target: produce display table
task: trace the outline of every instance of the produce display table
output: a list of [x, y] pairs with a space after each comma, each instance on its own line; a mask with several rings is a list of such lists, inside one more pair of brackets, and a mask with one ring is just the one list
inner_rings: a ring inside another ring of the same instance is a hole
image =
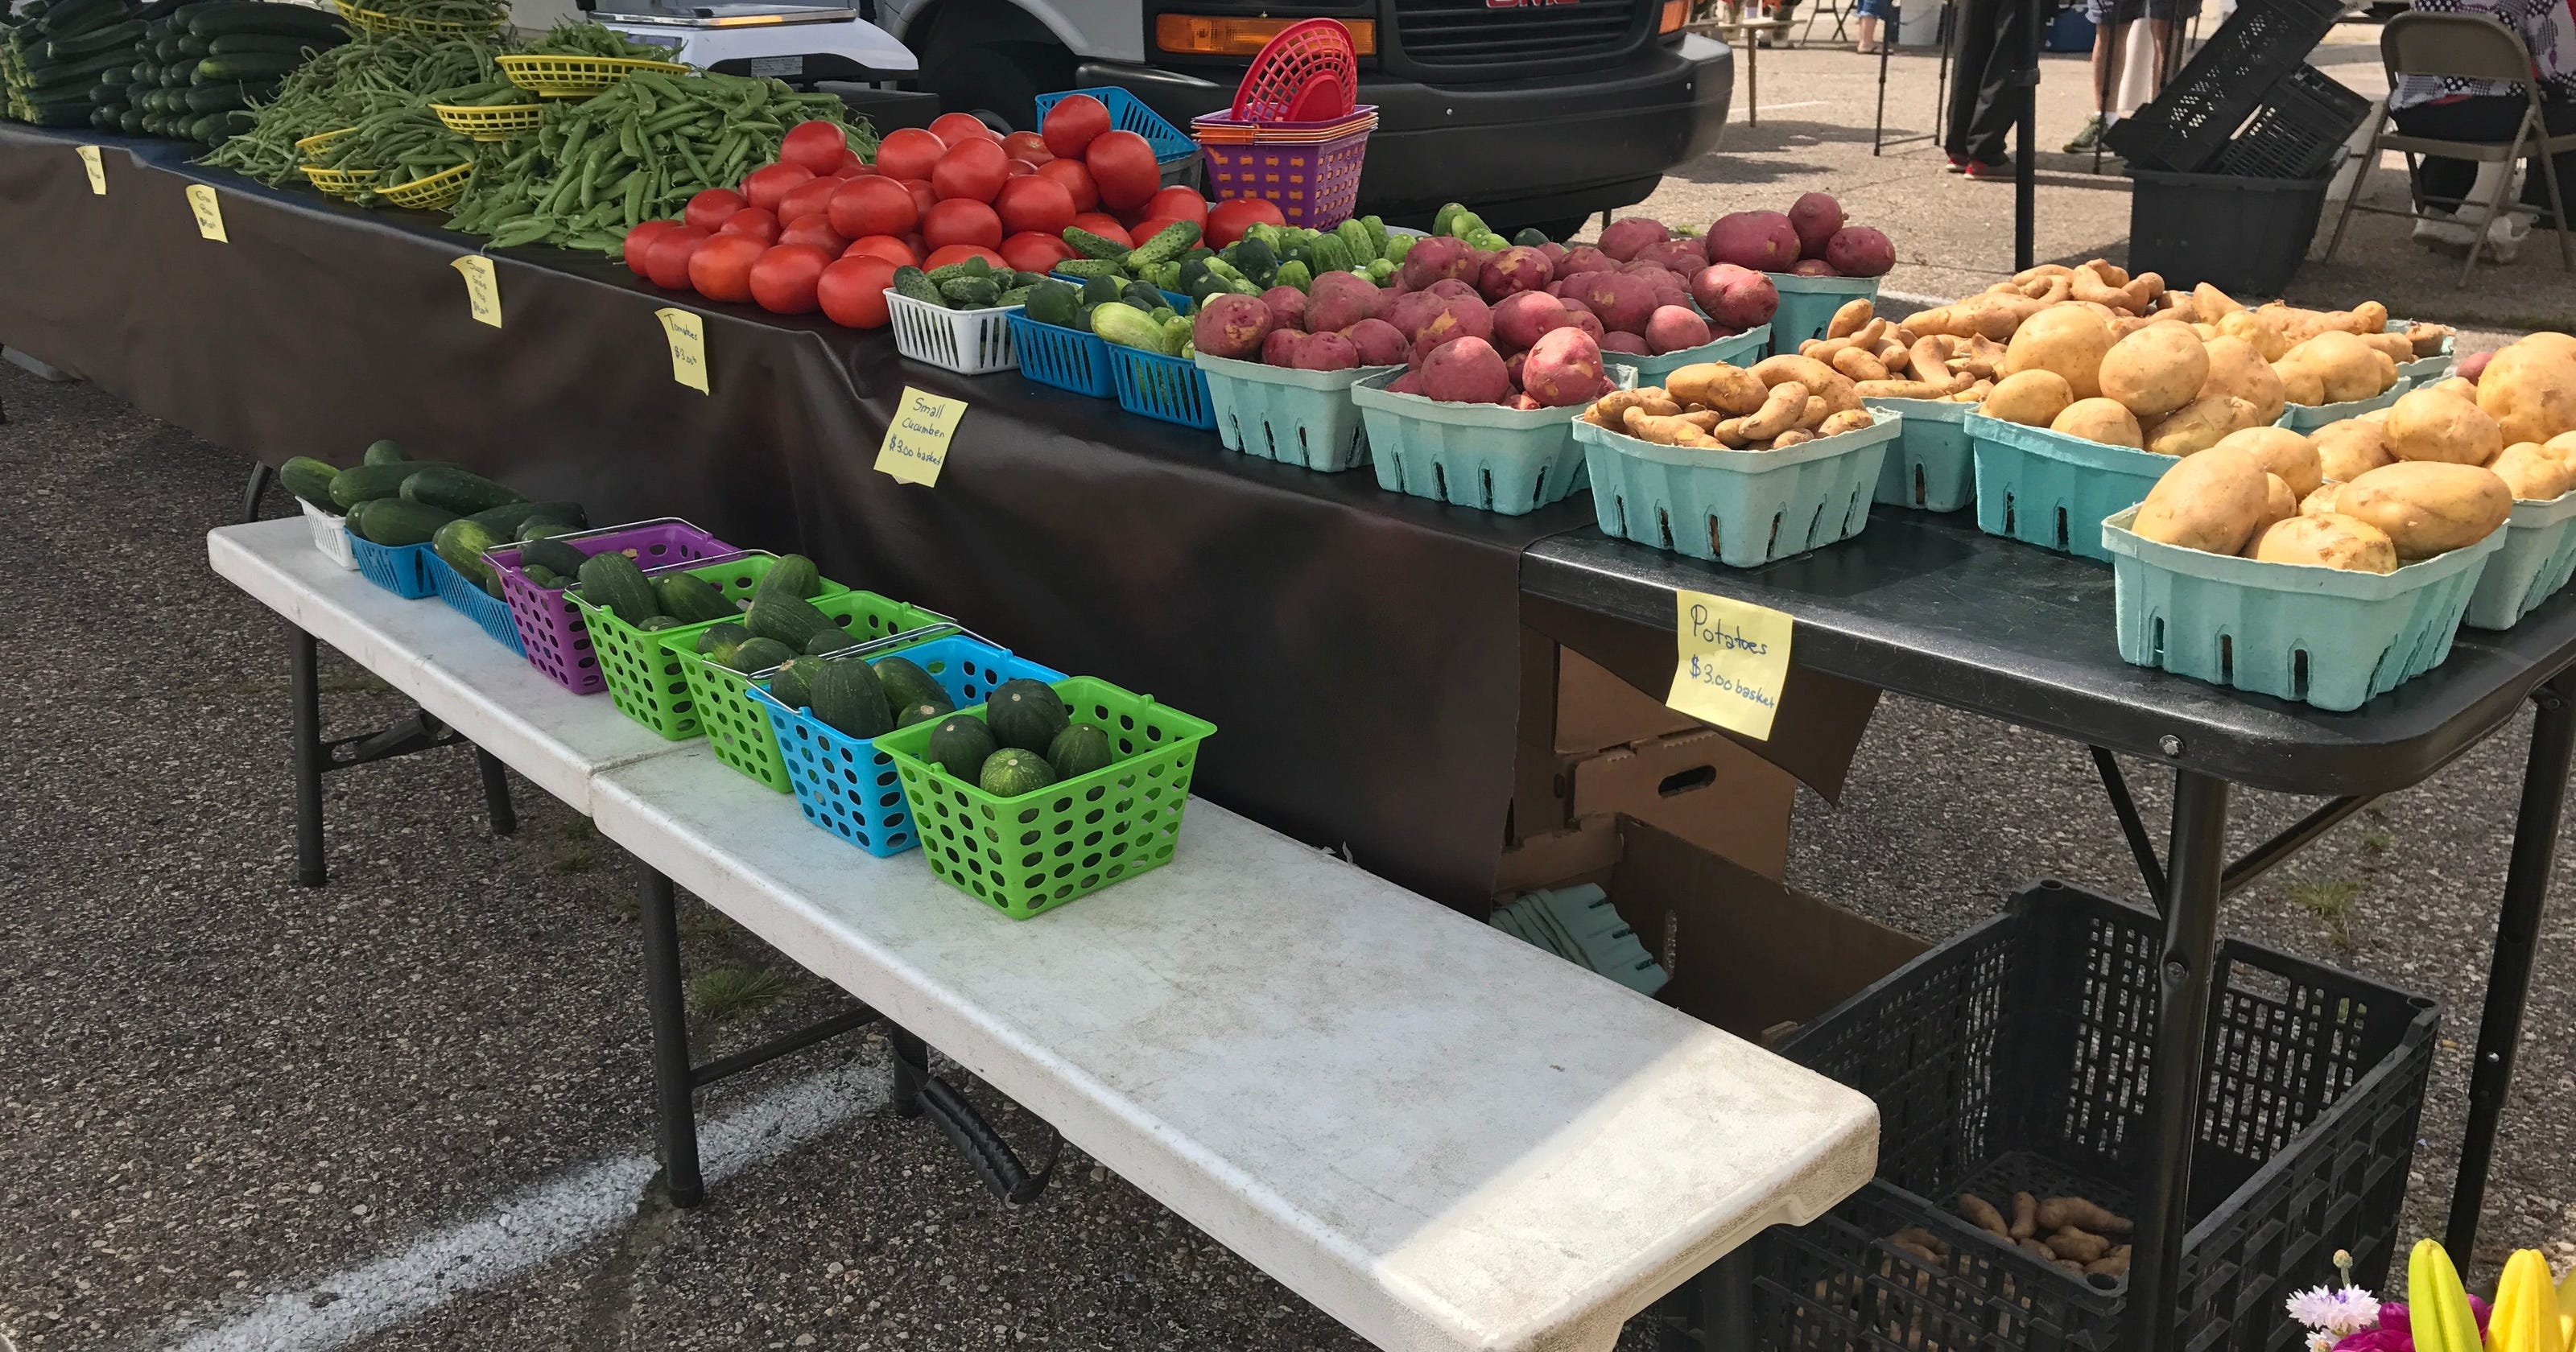
[[[2375, 796], [2419, 782], [2504, 724], [2527, 697], [2538, 706], [2472, 1078], [2469, 1120], [2446, 1247], [2471, 1253], [2496, 1126], [2508, 1085], [2576, 731], [2564, 674], [2576, 658], [2576, 596], [2561, 593], [2504, 634], [2463, 629], [2446, 663], [2345, 715], [2245, 694], [2123, 663], [2115, 650], [2111, 570], [1980, 533], [1971, 518], [1879, 509], [1859, 539], [1753, 571], [1724, 569], [1579, 530], [1538, 543], [1524, 559], [1523, 589], [1536, 599], [1670, 633], [1678, 587], [1746, 601], [1793, 616], [1792, 662], [1806, 668], [2091, 744], [2166, 922], [2157, 1057], [2148, 1108], [2150, 1175], [2141, 1181], [2138, 1255], [2131, 1273], [2133, 1348], [2169, 1350], [2190, 1165], [2186, 1144], [2202, 1115], [2203, 1061], [2221, 896], [2303, 846]], [[2334, 799], [2234, 865], [2225, 856], [2229, 784]], [[2177, 777], [2169, 854], [2158, 862], [2107, 752], [2112, 749], [2172, 765]]]
[[917, 854], [875, 859], [806, 823], [794, 803], [719, 765], [703, 741], [668, 744], [627, 722], [604, 697], [577, 698], [548, 683], [436, 601], [401, 601], [322, 559], [300, 519], [211, 531], [208, 556], [218, 572], [288, 619], [303, 648], [324, 639], [580, 810], [645, 866], [647, 1002], [653, 1007], [666, 1165], [676, 1187], [695, 1162], [690, 1090], [712, 1076], [688, 1064], [668, 906], [676, 882], [1038, 1113], [1083, 1149], [1358, 1332], [1387, 1349], [1610, 1349], [1626, 1319], [1768, 1225], [1810, 1220], [1860, 1185], [1874, 1165], [1878, 1117], [1868, 1098], [1210, 803], [1194, 799], [1174, 862], [1034, 922], [1013, 922], [934, 878]]

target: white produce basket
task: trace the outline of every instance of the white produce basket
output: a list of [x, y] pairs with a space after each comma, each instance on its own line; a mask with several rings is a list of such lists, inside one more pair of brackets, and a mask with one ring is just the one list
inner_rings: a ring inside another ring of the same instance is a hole
[[1023, 308], [1018, 305], [971, 310], [955, 310], [919, 301], [890, 288], [885, 291], [895, 343], [901, 355], [962, 374], [973, 375], [1015, 369], [1018, 363], [1007, 316]]
[[298, 499], [298, 503], [307, 521], [316, 547], [342, 569], [356, 571], [358, 566], [353, 555], [344, 526], [344, 517], [326, 512], [309, 502]]

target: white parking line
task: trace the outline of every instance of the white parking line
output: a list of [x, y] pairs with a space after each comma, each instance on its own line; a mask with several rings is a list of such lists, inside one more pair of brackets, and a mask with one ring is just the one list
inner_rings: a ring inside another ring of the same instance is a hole
[[[482, 1215], [423, 1237], [398, 1253], [260, 1299], [250, 1310], [217, 1327], [191, 1331], [195, 1318], [166, 1333], [170, 1352], [328, 1352], [565, 1254], [611, 1232], [635, 1213], [638, 1198], [657, 1168], [649, 1152], [598, 1162], [514, 1196]], [[887, 1104], [891, 1091], [883, 1056], [774, 1090], [701, 1127], [701, 1167], [709, 1185], [803, 1145], [853, 1117]]]
[[1813, 106], [1819, 106], [1829, 101], [1821, 100], [1809, 100], [1761, 106], [1755, 109], [1755, 113], [1769, 112]]

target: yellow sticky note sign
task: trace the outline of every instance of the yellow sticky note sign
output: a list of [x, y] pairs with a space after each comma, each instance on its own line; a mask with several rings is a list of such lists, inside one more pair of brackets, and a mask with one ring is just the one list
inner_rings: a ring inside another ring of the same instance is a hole
[[674, 307], [664, 307], [655, 312], [665, 331], [670, 350], [673, 379], [678, 383], [702, 393], [710, 393], [709, 376], [706, 360], [703, 318], [690, 311]]
[[83, 163], [90, 188], [93, 194], [103, 196], [108, 193], [100, 148], [92, 145], [76, 146], [76, 151]]
[[1788, 671], [1794, 623], [1788, 614], [1709, 594], [1676, 589], [1678, 662], [1666, 704], [1710, 724], [1759, 740], [1767, 740]]
[[189, 184], [184, 191], [202, 237], [217, 242], [229, 242], [216, 191], [212, 186], [201, 184]]
[[470, 314], [475, 321], [497, 328], [503, 327], [502, 312], [495, 266], [489, 258], [479, 254], [463, 255], [453, 261], [452, 266], [462, 274], [466, 284]]
[[930, 486], [936, 484], [958, 424], [968, 406], [963, 400], [930, 395], [907, 385], [886, 433], [873, 468], [902, 482]]

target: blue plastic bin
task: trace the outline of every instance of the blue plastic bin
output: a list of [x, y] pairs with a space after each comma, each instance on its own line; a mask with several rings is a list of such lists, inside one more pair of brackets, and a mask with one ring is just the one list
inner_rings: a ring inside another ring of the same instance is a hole
[[506, 601], [490, 595], [433, 551], [427, 557], [427, 565], [437, 594], [450, 608], [472, 620], [489, 636], [516, 655], [525, 657], [525, 648], [512, 613]]
[[2288, 405], [2275, 425], [2305, 434], [2311, 433], [2322, 427], [2390, 406], [2415, 386], [2413, 380], [2402, 373], [2389, 389], [2368, 398], [2318, 406]]
[[[769, 719], [801, 810], [809, 821], [875, 856], [888, 857], [912, 849], [919, 841], [894, 762], [868, 739], [849, 737], [802, 710], [785, 707], [756, 680], [746, 685], [746, 697], [757, 703]], [[1005, 681], [1024, 677], [1052, 684], [1066, 679], [1062, 674], [966, 635], [954, 634], [887, 653], [920, 665], [942, 686], [957, 709], [983, 704], [990, 691]]]
[[[1176, 312], [1183, 315], [1189, 315], [1195, 313], [1195, 302], [1186, 294], [1166, 290], [1155, 288]], [[1052, 279], [1065, 282], [1080, 287], [1092, 279], [1067, 274], [1050, 270], [1048, 276]]]
[[433, 594], [435, 586], [426, 562], [435, 555], [429, 543], [392, 547], [377, 545], [345, 530], [358, 570], [368, 581], [405, 599], [422, 599]]
[[1901, 416], [1903, 430], [1885, 457], [1873, 500], [1879, 503], [1929, 512], [1953, 512], [1968, 506], [1974, 499], [1974, 457], [1965, 421], [1977, 411], [1975, 404], [1927, 399], [1868, 399], [1863, 400], [1864, 407]]
[[1088, 95], [1105, 105], [1114, 129], [1132, 132], [1144, 137], [1153, 148], [1158, 163], [1191, 159], [1199, 149], [1193, 138], [1167, 121], [1125, 88], [1112, 86], [1083, 88], [1036, 95], [1034, 102], [1035, 114], [1041, 126], [1048, 111], [1060, 100], [1075, 94]]
[[1570, 425], [1585, 451], [1597, 521], [1604, 534], [1739, 568], [1756, 567], [1851, 538], [1864, 530], [1886, 451], [1901, 436], [1902, 416], [1888, 412], [1867, 428], [1766, 452], [1661, 446], [1578, 419]]
[[2576, 570], [2576, 490], [2548, 502], [2516, 501], [2508, 520], [2504, 541], [2482, 570], [2463, 622], [2472, 627], [2493, 630], [2509, 629], [2528, 613], [2565, 587]]
[[1579, 409], [1515, 410], [1489, 404], [1448, 403], [1385, 389], [1403, 373], [1391, 370], [1356, 382], [1350, 392], [1362, 415], [1379, 483], [1387, 490], [1508, 515], [1523, 515], [1567, 498], [1586, 482], [1584, 448], [1573, 433]]
[[1785, 273], [1765, 273], [1779, 293], [1779, 305], [1770, 324], [1772, 354], [1795, 353], [1803, 341], [1824, 337], [1834, 312], [1852, 300], [1877, 298], [1880, 278], [1811, 277]]
[[2103, 519], [2140, 502], [2175, 459], [2137, 449], [2105, 444], [1977, 414], [1966, 420], [1975, 463], [1975, 501], [1979, 528], [1984, 532], [2091, 559], [2108, 561], [2100, 529]]
[[2243, 559], [2145, 540], [2128, 530], [2134, 508], [2111, 515], [2098, 532], [2114, 564], [2117, 643], [2124, 661], [2334, 711], [2347, 711], [2444, 661], [2482, 571], [2508, 535], [2501, 527], [2484, 541], [2383, 574]]
[[1763, 325], [1700, 345], [1665, 354], [1644, 356], [1603, 350], [1602, 356], [1605, 363], [1626, 368], [1636, 373], [1636, 385], [1657, 385], [1673, 371], [1687, 365], [1712, 362], [1750, 367], [1767, 353], [1772, 327]]
[[1014, 311], [1007, 317], [1022, 376], [1038, 383], [1097, 398], [1114, 397], [1115, 384], [1106, 341], [1093, 334], [1028, 319], [1023, 311]]
[[1384, 365], [1329, 372], [1289, 369], [1201, 354], [1195, 359], [1206, 377], [1221, 440], [1228, 450], [1323, 472], [1349, 471], [1371, 462], [1365, 423], [1351, 395], [1351, 387], [1362, 379], [1401, 370]]
[[1127, 411], [1186, 426], [1212, 430], [1218, 425], [1206, 376], [1193, 361], [1106, 343], [1118, 403]]

